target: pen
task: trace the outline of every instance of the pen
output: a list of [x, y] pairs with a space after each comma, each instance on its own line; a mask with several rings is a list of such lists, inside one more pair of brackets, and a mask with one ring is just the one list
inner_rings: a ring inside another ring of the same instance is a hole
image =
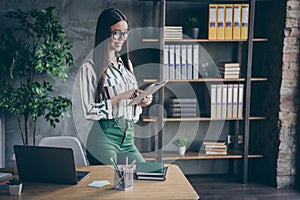
[[118, 167], [113, 158], [111, 157], [110, 159], [115, 170], [118, 175], [119, 178], [122, 176]]

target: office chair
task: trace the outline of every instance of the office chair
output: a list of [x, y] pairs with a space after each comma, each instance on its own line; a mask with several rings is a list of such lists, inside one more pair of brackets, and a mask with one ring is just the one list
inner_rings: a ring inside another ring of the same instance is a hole
[[72, 148], [74, 153], [75, 165], [76, 166], [87, 166], [88, 164], [83, 150], [81, 144], [77, 138], [76, 137], [68, 136], [55, 136], [51, 137], [48, 137], [42, 138], [38, 145], [39, 146], [62, 147], [60, 148]]

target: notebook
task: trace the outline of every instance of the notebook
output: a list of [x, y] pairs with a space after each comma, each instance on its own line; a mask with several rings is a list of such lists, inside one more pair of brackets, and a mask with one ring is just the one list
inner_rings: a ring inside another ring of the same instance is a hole
[[90, 173], [86, 171], [76, 171], [73, 150], [70, 148], [46, 147], [42, 146], [32, 146], [14, 145], [14, 152], [15, 152], [19, 178], [25, 182], [40, 182], [60, 184], [76, 184], [84, 178]]

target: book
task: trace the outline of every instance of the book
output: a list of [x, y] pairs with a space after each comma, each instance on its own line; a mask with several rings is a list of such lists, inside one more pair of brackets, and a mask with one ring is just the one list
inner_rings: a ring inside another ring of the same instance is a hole
[[166, 166], [163, 167], [161, 172], [149, 172], [137, 171], [136, 174], [138, 176], [152, 176], [159, 177], [164, 176], [166, 172], [168, 167]]
[[208, 140], [202, 142], [204, 143], [202, 144], [206, 145], [221, 146], [226, 145], [226, 142], [224, 141], [206, 141]]
[[11, 177], [12, 177], [12, 173], [2, 172], [0, 172], [0, 181], [2, 181], [7, 179]]
[[182, 98], [170, 97], [169, 99], [169, 103], [173, 103], [174, 105], [174, 103], [187, 104], [197, 104], [197, 99], [195, 98]]
[[167, 175], [168, 167], [164, 167], [163, 169], [163, 173], [158, 175], [151, 174], [149, 175], [137, 175], [137, 179], [140, 180], [149, 180], [158, 181], [162, 181], [166, 180]]

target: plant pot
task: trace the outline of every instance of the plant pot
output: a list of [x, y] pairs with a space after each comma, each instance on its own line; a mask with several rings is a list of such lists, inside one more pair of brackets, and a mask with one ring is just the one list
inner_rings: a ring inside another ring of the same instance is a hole
[[199, 35], [199, 28], [189, 28], [188, 30], [188, 34], [187, 32], [188, 36], [189, 36], [193, 39], [198, 39]]
[[19, 195], [20, 195], [22, 190], [22, 186], [23, 184], [22, 183], [18, 185], [9, 185], [10, 196], [11, 195], [16, 195], [14, 196]]
[[178, 147], [178, 154], [180, 155], [184, 155], [186, 150], [186, 146], [182, 146], [184, 147]]

